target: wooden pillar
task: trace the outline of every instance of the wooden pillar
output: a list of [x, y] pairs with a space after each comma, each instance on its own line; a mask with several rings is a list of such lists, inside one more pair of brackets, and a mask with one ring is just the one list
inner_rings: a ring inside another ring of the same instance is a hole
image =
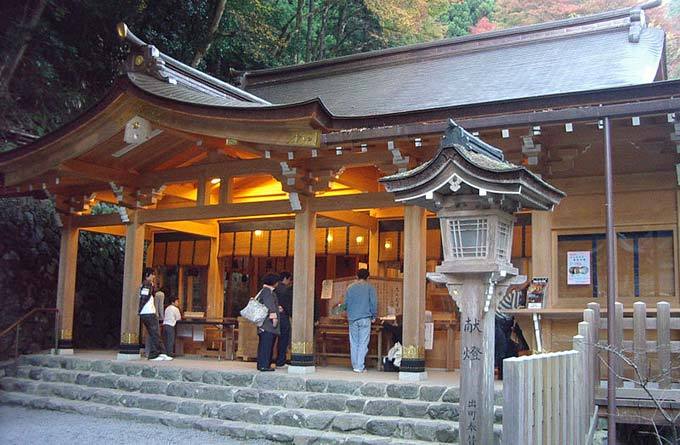
[[[552, 255], [552, 212], [546, 211], [531, 211], [531, 232], [532, 241], [531, 276], [528, 277], [529, 281], [532, 277], [547, 277], [549, 281], [548, 293], [545, 297], [544, 307], [550, 307], [553, 301], [557, 286], [552, 273], [552, 266], [553, 262]], [[548, 351], [552, 350], [552, 321], [541, 320], [541, 343], [542, 349]], [[539, 344], [534, 344], [534, 348], [538, 349]]]
[[219, 238], [211, 238], [207, 283], [207, 306], [206, 317], [210, 319], [223, 319], [224, 301], [223, 276], [223, 271], [221, 267], [221, 263], [218, 259], [219, 245]]
[[[549, 290], [557, 289], [552, 276], [552, 212], [546, 211], [531, 211], [531, 238], [532, 244], [531, 273], [533, 277], [548, 277], [550, 285], [548, 287]], [[549, 292], [550, 295], [546, 297], [546, 308], [551, 302], [550, 296], [553, 293]]]
[[315, 237], [316, 215], [309, 207], [309, 202], [304, 202], [302, 211], [295, 215], [295, 244], [293, 274], [294, 283], [293, 290], [293, 299], [291, 365], [288, 369], [290, 373], [311, 373], [315, 371], [314, 346], [314, 296], [315, 274]]
[[184, 266], [177, 266], [177, 273], [178, 291], [177, 295], [180, 301], [180, 306], [184, 312], [187, 310], [186, 300], [185, 285], [185, 281]]
[[142, 280], [143, 270], [144, 244], [145, 234], [144, 225], [137, 222], [137, 213], [133, 211], [128, 211], [131, 223], [126, 226], [126, 237], [121, 316], [121, 341], [118, 356], [119, 360], [139, 359], [139, 291]]
[[426, 224], [425, 209], [415, 206], [404, 206], [404, 259], [403, 300], [403, 352], [399, 376], [400, 380], [423, 380], [427, 378], [425, 369], [424, 332], [426, 293]]
[[233, 202], [233, 194], [232, 177], [223, 177], [220, 179], [219, 198], [219, 204], [227, 204]]
[[210, 205], [210, 186], [211, 184], [210, 179], [207, 179], [204, 177], [198, 179], [197, 186], [197, 196], [196, 205], [201, 206]]
[[62, 217], [63, 224], [61, 236], [58, 277], [57, 296], [58, 321], [59, 325], [58, 354], [73, 354], [73, 325], [77, 259], [79, 235], [78, 229], [73, 227], [71, 216]]
[[[494, 410], [494, 374], [495, 304], [485, 313], [483, 309], [488, 290], [488, 274], [462, 274], [462, 285], [453, 287], [452, 293], [460, 310], [461, 343], [460, 376], [460, 444], [490, 445], [494, 444], [493, 424]], [[502, 290], [497, 288], [497, 293], [501, 296]]]
[[369, 235], [368, 268], [370, 275], [376, 277], [380, 276], [379, 264], [378, 260], [379, 256], [379, 231], [377, 223], [375, 229], [371, 229]]

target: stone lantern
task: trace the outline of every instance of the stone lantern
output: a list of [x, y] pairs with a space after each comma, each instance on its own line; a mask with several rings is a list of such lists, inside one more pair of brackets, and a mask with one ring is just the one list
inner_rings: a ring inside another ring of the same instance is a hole
[[438, 153], [428, 162], [411, 170], [380, 179], [386, 190], [394, 194], [396, 201], [409, 205], [418, 205], [436, 213], [440, 220], [444, 261], [427, 278], [433, 281], [445, 284], [460, 310], [461, 341], [460, 424], [460, 444], [494, 444], [493, 422], [494, 392], [494, 345], [495, 309], [510, 285], [524, 282], [526, 277], [517, 277], [518, 270], [510, 263], [514, 220], [513, 213], [521, 209], [550, 211], [565, 195], [525, 168], [505, 161], [502, 151], [481, 141], [450, 120]]

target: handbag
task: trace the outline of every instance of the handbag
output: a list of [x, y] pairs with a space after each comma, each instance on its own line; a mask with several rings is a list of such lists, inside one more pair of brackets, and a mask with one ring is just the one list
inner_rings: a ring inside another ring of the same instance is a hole
[[264, 322], [267, 318], [269, 314], [269, 310], [264, 304], [259, 301], [259, 293], [253, 298], [251, 298], [245, 308], [240, 311], [241, 316], [245, 318], [255, 324], [260, 328]]

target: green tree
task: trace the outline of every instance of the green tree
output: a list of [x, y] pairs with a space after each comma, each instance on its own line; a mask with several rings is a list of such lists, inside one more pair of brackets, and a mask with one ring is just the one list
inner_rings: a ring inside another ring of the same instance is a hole
[[492, 21], [494, 17], [495, 0], [465, 0], [460, 2], [451, 4], [446, 14], [446, 18], [448, 27], [447, 32], [447, 37], [454, 37], [466, 35], [470, 33], [472, 28], [480, 22], [484, 17], [488, 21]]

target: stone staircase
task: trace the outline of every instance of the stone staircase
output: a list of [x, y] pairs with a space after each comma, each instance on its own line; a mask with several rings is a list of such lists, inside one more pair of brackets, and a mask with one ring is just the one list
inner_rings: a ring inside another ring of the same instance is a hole
[[[411, 383], [364, 382], [359, 380], [334, 380], [295, 376], [284, 373], [254, 373], [234, 371], [219, 371], [175, 367], [172, 363], [124, 362], [45, 355], [30, 355], [0, 367], [0, 403], [77, 413], [90, 416], [118, 418], [209, 431], [239, 439], [255, 439], [281, 443], [308, 444], [405, 444], [458, 443], [458, 388]], [[494, 430], [496, 442], [500, 443], [502, 409], [496, 405]], [[496, 394], [496, 404], [500, 404], [500, 394]]]

